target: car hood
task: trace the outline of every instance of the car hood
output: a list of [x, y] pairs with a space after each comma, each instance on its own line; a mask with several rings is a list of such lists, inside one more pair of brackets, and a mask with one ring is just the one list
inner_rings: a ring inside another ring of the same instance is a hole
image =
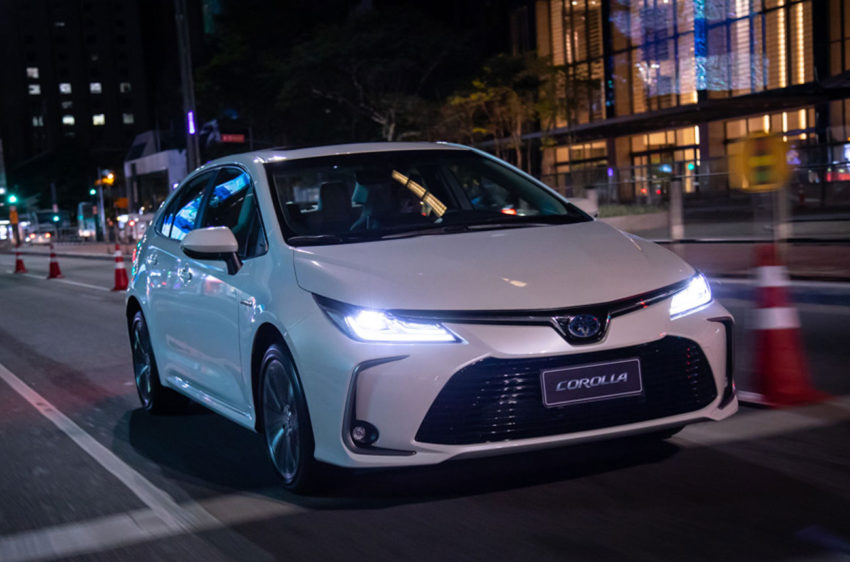
[[650, 291], [682, 280], [694, 273], [693, 269], [673, 253], [649, 241], [623, 233], [601, 222], [586, 222], [568, 225], [546, 226], [434, 235], [359, 243], [295, 248], [294, 256], [296, 277], [302, 288], [315, 294], [359, 306], [386, 309], [431, 310], [517, 310], [558, 308], [606, 302]]

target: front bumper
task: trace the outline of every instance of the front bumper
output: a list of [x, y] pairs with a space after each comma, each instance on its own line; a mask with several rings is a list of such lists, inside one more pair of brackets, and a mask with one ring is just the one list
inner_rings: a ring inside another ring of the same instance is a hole
[[[316, 439], [316, 458], [349, 468], [435, 464], [453, 458], [490, 455], [542, 448], [655, 430], [707, 419], [720, 420], [738, 411], [731, 378], [731, 315], [716, 302], [692, 314], [670, 321], [666, 301], [611, 320], [605, 338], [594, 344], [571, 345], [551, 327], [472, 324], [445, 324], [465, 341], [457, 344], [399, 345], [354, 343], [334, 329], [333, 356], [302, 353], [296, 358], [303, 379]], [[624, 357], [639, 357], [644, 364], [645, 392], [641, 396], [618, 398], [556, 408], [543, 409], [538, 381], [540, 370], [546, 367], [614, 360]], [[371, 447], [357, 447], [348, 435], [354, 419], [376, 426], [380, 436]], [[331, 323], [321, 313], [306, 323]]]

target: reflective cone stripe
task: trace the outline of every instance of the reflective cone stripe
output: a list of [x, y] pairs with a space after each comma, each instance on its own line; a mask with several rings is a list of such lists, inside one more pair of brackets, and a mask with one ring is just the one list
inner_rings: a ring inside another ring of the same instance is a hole
[[790, 285], [790, 281], [786, 267], [782, 265], [766, 265], [757, 267], [757, 285], [760, 287], [786, 287]]
[[17, 248], [15, 251], [15, 265], [14, 274], [20, 274], [27, 273], [27, 270], [23, 262], [20, 251]]
[[48, 274], [47, 279], [62, 278], [63, 276], [60, 269], [55, 253], [53, 244], [51, 243], [49, 247], [50, 248], [49, 255], [49, 270]]
[[123, 260], [123, 256], [119, 244], [116, 243], [114, 255], [115, 257], [115, 270], [113, 291], [120, 291], [128, 289], [128, 278], [125, 266]]
[[796, 309], [792, 307], [774, 307], [770, 308], [755, 309], [753, 329], [758, 330], [774, 330], [797, 329], [800, 327], [799, 317]]
[[788, 288], [790, 282], [786, 267], [778, 263], [775, 247], [771, 245], [757, 246], [757, 307], [754, 312], [753, 323], [755, 346], [755, 375], [761, 395], [753, 401], [775, 406], [793, 405], [822, 400], [828, 396], [812, 388], [799, 328], [800, 324], [799, 316], [789, 297]]

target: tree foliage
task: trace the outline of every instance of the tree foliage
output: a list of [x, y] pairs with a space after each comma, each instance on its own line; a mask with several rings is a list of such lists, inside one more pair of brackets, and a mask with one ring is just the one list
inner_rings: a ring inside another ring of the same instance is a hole
[[[269, 31], [269, 24], [238, 16], [224, 18], [216, 55], [196, 74], [199, 98], [208, 114], [236, 113], [250, 119], [272, 143], [296, 145], [366, 140], [392, 140], [425, 138], [426, 129], [443, 98], [478, 64], [479, 58], [466, 33], [454, 30], [411, 6], [403, 8], [387, 8], [359, 13], [340, 8], [336, 18], [306, 20], [299, 14], [300, 29]], [[269, 14], [269, 21], [276, 20], [275, 14]], [[259, 42], [259, 36], [270, 38]]]
[[569, 127], [577, 123], [580, 100], [588, 98], [588, 88], [596, 87], [596, 82], [580, 79], [568, 72], [568, 67], [552, 65], [550, 59], [537, 57], [534, 52], [515, 55], [500, 54], [486, 61], [474, 78], [464, 87], [451, 94], [440, 109], [440, 117], [431, 130], [432, 139], [450, 140], [470, 144], [487, 144], [500, 157], [511, 161], [520, 168], [529, 169], [531, 165], [530, 142], [526, 141], [529, 133], [540, 131], [541, 145], [546, 146], [552, 143], [548, 134], [558, 127]]

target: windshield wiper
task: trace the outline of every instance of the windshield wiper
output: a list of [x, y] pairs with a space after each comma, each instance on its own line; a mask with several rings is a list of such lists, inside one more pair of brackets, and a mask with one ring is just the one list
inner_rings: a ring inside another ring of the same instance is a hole
[[298, 235], [290, 237], [287, 241], [290, 245], [295, 246], [322, 245], [339, 244], [352, 241], [350, 235], [326, 234], [313, 234], [311, 235]]
[[477, 220], [473, 222], [467, 223], [469, 228], [474, 230], [478, 230], [490, 228], [511, 228], [537, 226], [545, 226], [571, 224], [582, 221], [581, 219], [567, 215], [528, 215], [526, 216], [498, 216], [487, 219]]
[[410, 230], [406, 230], [398, 232], [385, 233], [380, 235], [380, 239], [396, 239], [428, 235], [452, 234], [457, 233], [468, 232], [469, 228], [463, 224], [457, 224], [455, 225], [437, 225]]

